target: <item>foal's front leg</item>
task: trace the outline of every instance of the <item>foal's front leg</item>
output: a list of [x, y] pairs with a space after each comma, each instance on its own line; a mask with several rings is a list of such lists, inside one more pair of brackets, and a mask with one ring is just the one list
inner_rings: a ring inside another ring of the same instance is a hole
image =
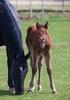
[[39, 59], [38, 64], [38, 90], [41, 91], [42, 89], [41, 83], [42, 84], [41, 78], [42, 72], [41, 74], [42, 67], [41, 69], [42, 65], [42, 55]]
[[45, 57], [47, 67], [48, 77], [49, 75], [50, 86], [52, 90], [53, 91], [51, 92], [56, 94], [57, 92], [53, 81], [52, 72], [51, 59], [51, 52], [49, 51], [47, 55]]
[[29, 92], [34, 92], [35, 88], [34, 85], [35, 87], [35, 75], [37, 71], [37, 56], [35, 55], [31, 55], [31, 62], [32, 74], [32, 78], [31, 79]]

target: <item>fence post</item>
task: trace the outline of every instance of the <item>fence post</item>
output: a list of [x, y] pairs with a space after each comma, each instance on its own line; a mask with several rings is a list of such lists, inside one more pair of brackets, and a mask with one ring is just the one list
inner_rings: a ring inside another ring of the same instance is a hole
[[44, 22], [44, 0], [41, 0], [41, 14], [42, 20], [41, 21], [43, 25]]
[[32, 0], [30, 0], [30, 18], [32, 18]]
[[64, 14], [64, 0], [62, 0], [62, 11]]
[[44, 0], [42, 0], [42, 19], [44, 16]]
[[18, 9], [18, 5], [17, 0], [16, 1], [16, 6], [15, 4], [17, 11]]

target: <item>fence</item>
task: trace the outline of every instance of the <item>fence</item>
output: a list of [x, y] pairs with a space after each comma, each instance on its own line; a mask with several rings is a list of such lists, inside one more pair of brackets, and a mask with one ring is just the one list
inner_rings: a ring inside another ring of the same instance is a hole
[[33, 15], [33, 11], [41, 11], [41, 15], [44, 16], [44, 11], [62, 11], [62, 12], [66, 11], [70, 11], [70, 0], [11, 0], [11, 2], [14, 6], [15, 4], [16, 9], [19, 10], [30, 11], [30, 17], [34, 16]]

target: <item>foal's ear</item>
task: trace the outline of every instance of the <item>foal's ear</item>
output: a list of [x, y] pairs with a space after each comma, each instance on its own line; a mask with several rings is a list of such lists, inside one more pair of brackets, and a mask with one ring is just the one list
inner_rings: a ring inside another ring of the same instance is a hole
[[48, 29], [48, 20], [44, 26], [45, 29]]
[[37, 21], [36, 26], [36, 28], [39, 29], [40, 25]]

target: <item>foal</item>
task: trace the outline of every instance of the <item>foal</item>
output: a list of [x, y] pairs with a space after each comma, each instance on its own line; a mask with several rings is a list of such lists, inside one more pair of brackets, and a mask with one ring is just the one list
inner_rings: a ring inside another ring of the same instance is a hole
[[46, 65], [48, 74], [49, 76], [50, 86], [52, 90], [52, 93], [57, 93], [56, 90], [53, 80], [52, 76], [52, 72], [51, 57], [51, 53], [52, 41], [50, 36], [48, 32], [48, 23], [47, 21], [45, 25], [41, 25], [38, 23], [37, 22], [35, 26], [30, 26], [27, 31], [26, 43], [29, 51], [30, 53], [31, 64], [32, 72], [32, 76], [30, 84], [29, 92], [34, 92], [35, 87], [34, 89], [35, 82], [34, 81], [35, 75], [37, 71], [37, 66], [38, 68], [38, 72], [39, 70], [38, 75], [38, 90], [41, 90], [42, 89], [41, 84], [41, 78], [40, 80], [41, 73], [41, 69], [42, 63], [41, 63], [43, 56], [45, 59]]

